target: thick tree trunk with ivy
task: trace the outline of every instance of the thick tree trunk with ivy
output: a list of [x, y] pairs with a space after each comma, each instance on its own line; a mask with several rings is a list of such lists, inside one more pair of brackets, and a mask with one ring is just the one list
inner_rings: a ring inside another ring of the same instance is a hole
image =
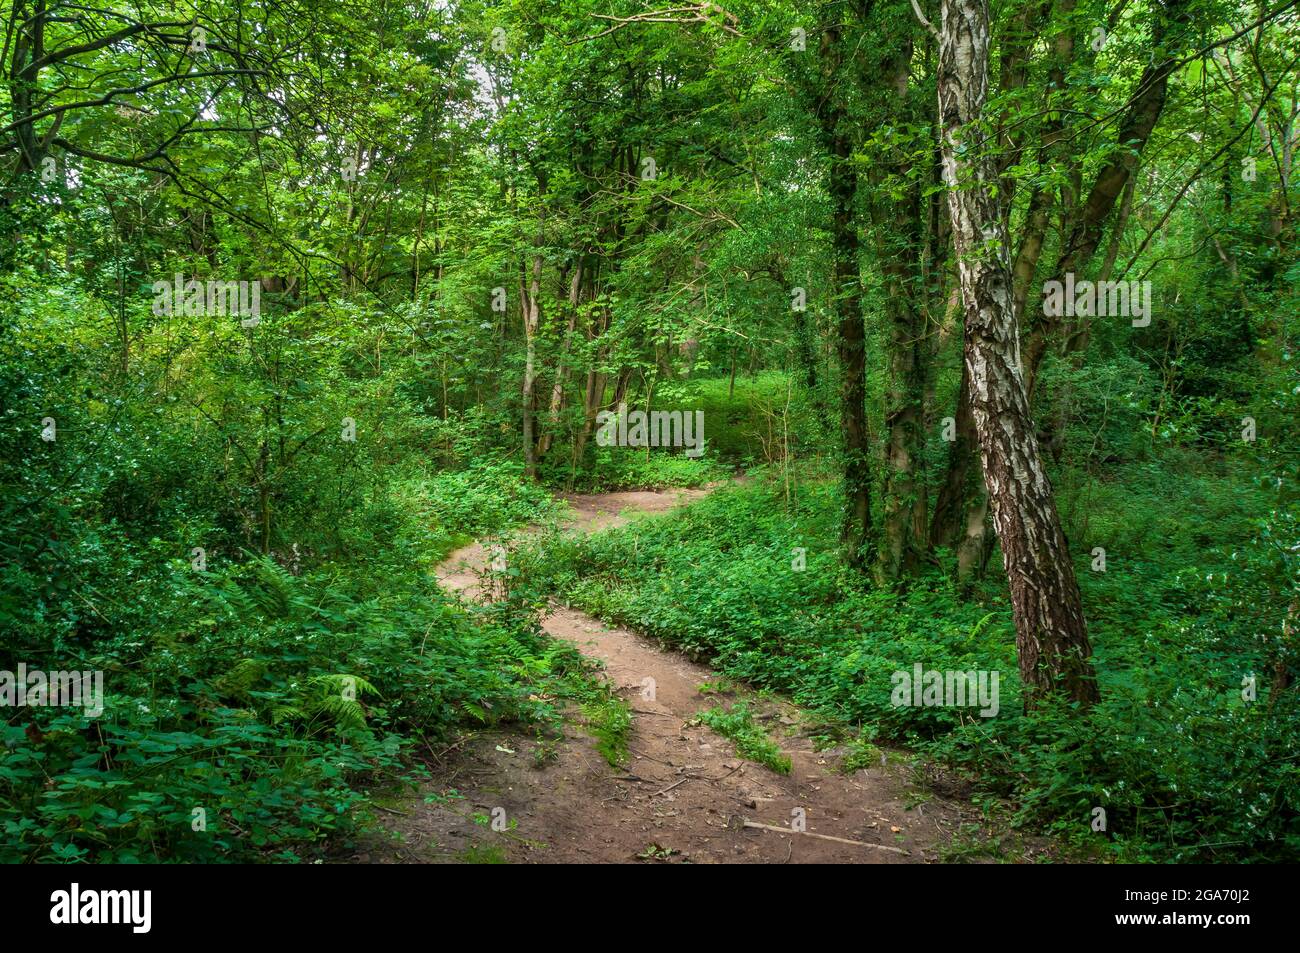
[[862, 572], [868, 565], [868, 543], [871, 533], [870, 494], [871, 477], [865, 399], [866, 348], [856, 215], [857, 174], [852, 165], [853, 146], [842, 95], [833, 89], [841, 61], [841, 30], [833, 24], [823, 32], [821, 51], [825, 65], [823, 74], [830, 89], [818, 102], [818, 117], [823, 141], [830, 155], [829, 190], [832, 209], [832, 288], [838, 336], [841, 382], [841, 426], [843, 437], [843, 475], [845, 502], [841, 539], [848, 564]]
[[866, 568], [866, 548], [871, 529], [870, 498], [871, 479], [865, 401], [865, 372], [866, 350], [858, 256], [859, 245], [852, 210], [855, 193], [854, 173], [850, 166], [851, 148], [845, 135], [835, 137], [835, 150], [832, 157], [831, 190], [834, 206], [833, 250], [834, 256], [833, 276], [841, 371], [841, 421], [844, 444], [844, 484], [846, 507], [842, 528], [842, 540], [849, 564], [858, 569]]
[[999, 203], [998, 174], [992, 152], [979, 127], [988, 92], [989, 14], [987, 0], [942, 0], [938, 86], [944, 177], [947, 187], [965, 316], [964, 360], [969, 380], [970, 405], [995, 524], [1001, 544], [1010, 589], [1020, 668], [1028, 705], [1045, 692], [1062, 692], [1071, 699], [1088, 705], [1098, 697], [1080, 594], [1050, 484], [1042, 464], [1032, 422], [1021, 363], [1006, 230]]
[[[885, 389], [885, 421], [884, 474], [880, 506], [881, 518], [875, 575], [884, 584], [916, 572], [926, 549], [928, 508], [922, 450], [925, 438], [925, 422], [927, 295], [933, 291], [924, 272], [931, 227], [921, 195], [923, 180], [913, 172], [914, 154], [905, 147], [886, 148], [870, 178], [873, 235], [884, 292], [883, 311], [887, 321], [888, 376]], [[877, 86], [883, 114], [901, 121], [923, 122], [908, 91], [913, 47], [910, 38], [904, 38], [890, 54]]]
[[885, 296], [884, 309], [888, 330], [888, 376], [885, 392], [885, 469], [881, 500], [881, 522], [876, 571], [882, 582], [891, 582], [916, 571], [926, 546], [926, 488], [923, 470], [925, 363], [923, 349], [926, 323], [921, 301], [924, 291], [917, 261], [921, 253], [918, 195], [909, 187], [907, 199], [879, 202], [874, 214]]

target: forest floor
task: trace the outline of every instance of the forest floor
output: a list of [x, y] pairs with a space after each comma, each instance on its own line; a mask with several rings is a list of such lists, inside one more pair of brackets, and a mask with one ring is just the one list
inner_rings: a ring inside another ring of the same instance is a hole
[[[526, 729], [477, 731], [463, 736], [442, 759], [416, 796], [378, 801], [382, 831], [362, 842], [347, 860], [364, 863], [506, 862], [871, 863], [924, 863], [946, 859], [1031, 861], [1053, 851], [1042, 842], [992, 830], [979, 810], [959, 797], [946, 797], [919, 779], [910, 755], [885, 749], [874, 765], [845, 774], [838, 768], [846, 749], [814, 750], [812, 720], [786, 701], [728, 685], [729, 691], [701, 693], [700, 686], [721, 681], [711, 670], [628, 629], [611, 627], [582, 612], [553, 604], [542, 622], [546, 632], [601, 662], [613, 687], [632, 707], [628, 763], [614, 769], [576, 721], [548, 758], [534, 758], [540, 740]], [[663, 513], [709, 492], [699, 489], [566, 495], [572, 514], [565, 524], [569, 532], [586, 532], [625, 523], [630, 515]], [[731, 741], [694, 722], [699, 711], [742, 698], [793, 765], [787, 776], [738, 757]], [[442, 586], [479, 601], [490, 550], [478, 541], [453, 553], [437, 572]], [[494, 832], [489, 820], [503, 811], [507, 830]], [[806, 833], [790, 830], [802, 809]]]

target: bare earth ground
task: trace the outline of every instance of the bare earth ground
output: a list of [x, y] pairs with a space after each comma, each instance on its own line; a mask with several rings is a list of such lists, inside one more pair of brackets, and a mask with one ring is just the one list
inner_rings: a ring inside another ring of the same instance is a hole
[[[415, 797], [379, 803], [385, 836], [373, 837], [347, 859], [353, 862], [414, 863], [503, 860], [515, 863], [598, 862], [783, 863], [921, 863], [937, 861], [960, 831], [962, 843], [989, 842], [978, 811], [962, 801], [917, 793], [898, 757], [848, 775], [838, 772], [839, 751], [816, 751], [793, 705], [743, 692], [703, 696], [696, 687], [719, 679], [711, 670], [626, 629], [612, 628], [579, 611], [553, 605], [543, 628], [604, 663], [609, 680], [634, 709], [628, 764], [612, 769], [591, 739], [573, 726], [548, 760], [535, 759], [536, 737], [524, 732], [494, 731], [469, 734], [444, 755], [432, 781]], [[786, 777], [737, 756], [730, 741], [692, 722], [698, 711], [744, 696], [763, 726], [792, 760], [793, 771]], [[706, 494], [707, 489], [569, 496], [571, 531], [586, 531], [624, 523], [628, 513], [661, 513]], [[480, 575], [491, 554], [476, 542], [452, 554], [438, 571], [443, 586], [480, 599]], [[1029, 859], [1043, 848], [1020, 843], [1014, 848], [1015, 859]], [[426, 803], [426, 797], [453, 789], [464, 797]], [[507, 823], [500, 833], [485, 822], [495, 815]], [[791, 832], [801, 810], [807, 833]]]

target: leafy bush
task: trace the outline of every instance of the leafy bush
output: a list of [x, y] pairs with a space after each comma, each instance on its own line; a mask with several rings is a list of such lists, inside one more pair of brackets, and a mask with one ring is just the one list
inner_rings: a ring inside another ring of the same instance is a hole
[[[430, 570], [459, 539], [542, 518], [551, 508], [547, 493], [519, 480], [519, 467], [480, 459], [470, 470], [432, 474], [401, 445], [420, 436], [419, 415], [409, 414], [385, 432], [382, 412], [367, 418], [351, 408], [385, 406], [381, 382], [356, 378], [348, 349], [320, 349], [334, 358], [312, 357], [269, 313], [258, 333], [296, 377], [270, 377], [265, 365], [216, 340], [205, 356], [220, 373], [195, 372], [165, 395], [147, 390], [155, 370], [141, 356], [138, 371], [122, 377], [95, 329], [111, 327], [73, 284], [42, 289], [42, 279], [27, 275], [14, 319], [21, 333], [0, 335], [0, 512], [0, 670], [102, 671], [105, 713], [92, 719], [82, 708], [0, 708], [0, 862], [293, 859], [364, 822], [367, 788], [408, 778], [419, 752], [461, 726], [513, 721], [550, 731], [567, 700], [598, 702], [586, 664], [574, 650], [542, 637], [533, 610], [519, 604], [475, 612], [444, 597]], [[338, 420], [351, 410], [366, 441], [338, 440]], [[316, 316], [295, 314], [296, 334], [317, 333]], [[40, 438], [45, 415], [57, 421], [57, 439]]]
[[[0, 725], [8, 755], [0, 769], [0, 818], [5, 834], [0, 861], [91, 859], [100, 861], [233, 859], [314, 841], [354, 828], [367, 784], [405, 775], [405, 753], [437, 739], [457, 725], [509, 721], [551, 727], [560, 717], [554, 699], [575, 693], [564, 681], [585, 668], [574, 650], [544, 638], [527, 615], [504, 609], [475, 618], [445, 599], [426, 575], [387, 573], [382, 588], [354, 580], [330, 565], [296, 577], [269, 559], [256, 559], [200, 575], [178, 562], [148, 581], [156, 624], [97, 644], [76, 666], [105, 671], [105, 713], [95, 720], [74, 709], [29, 710], [25, 722]], [[206, 829], [192, 830], [196, 808], [205, 815]]]

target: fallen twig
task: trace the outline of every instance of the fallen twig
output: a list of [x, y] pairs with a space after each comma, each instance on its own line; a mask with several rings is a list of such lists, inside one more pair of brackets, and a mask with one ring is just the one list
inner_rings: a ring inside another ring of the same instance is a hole
[[702, 780], [706, 780], [712, 783], [717, 783], [729, 777], [737, 772], [744, 766], [744, 762], [739, 763], [725, 774], [717, 778], [713, 778], [705, 776], [695, 776]]
[[806, 831], [797, 831], [789, 828], [755, 822], [746, 819], [742, 825], [746, 828], [758, 829], [787, 834], [794, 834], [855, 846], [872, 848], [907, 856], [908, 852], [902, 849], [886, 845], [874, 844]]
[[655, 797], [664, 794], [691, 779], [695, 776], [687, 775], [665, 788], [652, 794], [651, 797]]

